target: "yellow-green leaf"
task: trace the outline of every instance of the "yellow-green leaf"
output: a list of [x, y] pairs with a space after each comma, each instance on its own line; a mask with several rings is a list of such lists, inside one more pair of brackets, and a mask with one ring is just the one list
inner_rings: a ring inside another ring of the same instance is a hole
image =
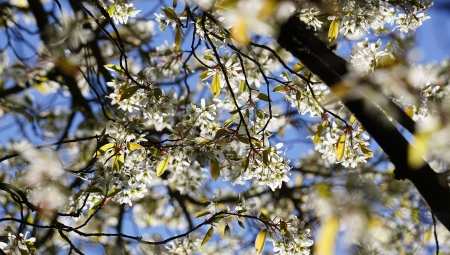
[[181, 46], [182, 40], [182, 31], [180, 26], [177, 26], [176, 30], [175, 39], [175, 45], [179, 48]]
[[372, 157], [373, 156], [373, 152], [364, 145], [361, 145], [361, 150], [364, 155], [364, 156], [368, 157]]
[[164, 172], [167, 169], [170, 157], [171, 156], [167, 156], [167, 157], [164, 161], [160, 162], [158, 166], [157, 167], [157, 171], [156, 169], [157, 176], [161, 176]]
[[178, 18], [178, 17], [173, 8], [161, 8], [161, 9], [168, 18], [172, 20], [177, 20]]
[[257, 254], [261, 254], [264, 248], [267, 235], [267, 229], [264, 229], [260, 231], [256, 238], [255, 243], [255, 247]]
[[284, 92], [286, 90], [286, 86], [284, 85], [276, 85], [278, 86], [274, 87], [273, 92], [280, 92], [278, 91]]
[[281, 234], [286, 235], [284, 234], [288, 233], [288, 227], [286, 222], [284, 221], [280, 221], [280, 230]]
[[201, 246], [202, 246], [208, 242], [211, 238], [214, 232], [214, 227], [213, 229], [212, 225], [206, 234], [201, 244]]
[[121, 101], [129, 98], [133, 96], [137, 91], [140, 87], [138, 86], [132, 86], [128, 88], [127, 88], [122, 92], [124, 93], [118, 94], [118, 100]]
[[267, 166], [269, 166], [269, 153], [268, 149], [265, 149], [263, 152], [263, 163]]
[[124, 154], [122, 154], [114, 156], [114, 170], [118, 171], [123, 167], [124, 163]]
[[100, 207], [103, 201], [101, 200], [100, 200], [96, 202], [89, 211], [88, 216], [89, 217]]
[[356, 117], [353, 115], [351, 115], [350, 119], [350, 123], [353, 124], [354, 124], [355, 120], [356, 122]]
[[213, 78], [212, 83], [212, 92], [215, 98], [216, 97], [220, 96], [220, 80], [219, 75], [220, 74], [216, 73]]
[[320, 142], [320, 138], [322, 134], [322, 133], [325, 129], [326, 127], [327, 121], [322, 121], [322, 122], [317, 128], [315, 132], [314, 139], [313, 141], [315, 145]]
[[249, 163], [249, 159], [247, 156], [246, 158], [242, 158], [241, 165], [242, 169], [244, 172], [248, 169]]
[[128, 143], [127, 144], [127, 148], [131, 151], [133, 151], [137, 149], [143, 149], [143, 146], [140, 145], [136, 143], [132, 143], [130, 142]]
[[110, 17], [111, 16], [114, 14], [115, 10], [115, 5], [114, 4], [110, 6], [107, 11]]
[[194, 217], [196, 218], [203, 217], [203, 216], [211, 214], [212, 213], [208, 210], [204, 210], [200, 212], [197, 212]]
[[120, 66], [112, 64], [108, 64], [103, 66], [107, 69], [109, 69], [115, 71], [123, 75], [125, 74], [125, 71]]
[[96, 151], [96, 156], [97, 158], [102, 156], [105, 155], [106, 152], [111, 149], [115, 146], [115, 143], [109, 143], [107, 144], [106, 144], [99, 148], [97, 152]]
[[203, 71], [199, 76], [199, 79], [203, 80], [207, 78], [208, 76], [209, 70], [207, 70]]
[[87, 193], [101, 193], [104, 191], [98, 187], [94, 186], [90, 186], [92, 187], [88, 187], [85, 191]]
[[414, 109], [410, 107], [406, 107], [405, 112], [411, 119], [414, 115]]
[[122, 191], [122, 189], [117, 188], [110, 190], [107, 194], [107, 198], [112, 197]]
[[226, 134], [227, 134], [227, 131], [223, 128], [221, 128], [217, 130], [215, 136], [214, 135], [214, 140], [218, 139], [222, 137]]
[[212, 178], [216, 181], [220, 175], [220, 164], [216, 158], [213, 158], [210, 162], [210, 173]]
[[268, 102], [273, 102], [266, 94], [262, 93], [258, 93], [256, 97], [260, 99], [261, 100]]
[[345, 146], [346, 136], [344, 133], [343, 135], [341, 135], [336, 144], [335, 149], [335, 154], [338, 161], [339, 161], [343, 158], [345, 150]]
[[295, 72], [302, 71], [300, 70], [304, 69], [304, 67], [300, 62], [298, 63], [295, 65], [294, 64], [293, 71]]
[[238, 224], [241, 228], [245, 229], [245, 227], [244, 223], [240, 220], [238, 220]]
[[332, 42], [337, 38], [339, 29], [339, 23], [336, 19], [331, 22], [328, 34], [329, 41]]
[[318, 241], [316, 244], [314, 254], [334, 254], [335, 243], [336, 237], [338, 233], [339, 227], [339, 218], [335, 216], [332, 217], [324, 221], [322, 225], [320, 227], [320, 231]]
[[226, 223], [224, 230], [224, 236], [230, 236], [231, 230], [230, 226], [227, 224]]
[[270, 221], [269, 217], [267, 216], [262, 212], [260, 212], [260, 214], [259, 219], [263, 221]]
[[247, 87], [246, 86], [246, 82], [245, 81], [241, 81], [239, 88], [240, 93], [241, 92], [245, 92]]

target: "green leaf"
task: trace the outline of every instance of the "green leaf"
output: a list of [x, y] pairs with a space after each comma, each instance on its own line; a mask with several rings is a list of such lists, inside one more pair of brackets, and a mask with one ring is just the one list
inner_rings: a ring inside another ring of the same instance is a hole
[[178, 18], [178, 17], [173, 8], [161, 8], [161, 9], [168, 18], [172, 20], [177, 20]]
[[133, 96], [137, 91], [140, 87], [138, 86], [132, 86], [128, 88], [127, 88], [122, 92], [124, 93], [118, 94], [118, 101], [121, 101], [129, 98]]
[[276, 85], [278, 86], [274, 87], [273, 92], [286, 91], [286, 86], [284, 85]]
[[263, 163], [267, 166], [269, 166], [270, 162], [269, 161], [269, 153], [268, 149], [265, 149], [263, 152]]
[[286, 235], [284, 234], [289, 233], [287, 225], [288, 224], [284, 221], [280, 221], [280, 230], [281, 234]]
[[115, 4], [114, 4], [110, 6], [107, 11], [110, 17], [114, 14], [115, 10]]
[[350, 123], [353, 125], [356, 120], [357, 120], [355, 116], [353, 115], [351, 115], [350, 119]]
[[295, 72], [302, 71], [300, 70], [304, 69], [304, 67], [300, 62], [298, 63], [295, 65], [294, 64], [293, 71]]
[[341, 135], [336, 144], [335, 149], [335, 154], [338, 161], [339, 161], [343, 158], [345, 150], [345, 146], [346, 136], [344, 133], [343, 135]]
[[111, 190], [108, 192], [108, 193], [106, 197], [109, 198], [114, 196], [123, 190], [123, 189], [116, 188]]
[[175, 45], [179, 48], [180, 48], [182, 41], [182, 31], [180, 26], [177, 26], [176, 30], [175, 39]]
[[255, 247], [257, 254], [261, 254], [264, 248], [267, 235], [267, 229], [264, 229], [260, 231], [256, 238], [255, 243]]
[[115, 156], [114, 157], [114, 164], [113, 166], [114, 170], [118, 171], [123, 167], [124, 163], [124, 154], [120, 154]]
[[372, 157], [373, 156], [373, 152], [364, 145], [361, 145], [361, 150], [364, 155], [364, 156], [368, 157]]
[[110, 143], [106, 144], [101, 147], [97, 150], [96, 155], [97, 158], [102, 156], [105, 155], [108, 150], [112, 149], [115, 145], [115, 143]]
[[244, 172], [248, 169], [249, 165], [249, 159], [247, 156], [246, 158], [242, 158], [241, 165], [242, 169]]
[[208, 76], [209, 70], [207, 70], [203, 71], [199, 76], [199, 79], [203, 80], [207, 78]]
[[214, 140], [218, 139], [222, 137], [226, 134], [227, 134], [227, 131], [223, 128], [221, 128], [217, 130], [215, 136], [214, 135]]
[[330, 27], [328, 33], [328, 38], [330, 42], [332, 42], [337, 38], [339, 29], [339, 24], [337, 20], [336, 19], [331, 22]]
[[212, 92], [215, 98], [216, 97], [220, 96], [220, 80], [219, 75], [220, 74], [216, 73], [213, 78], [212, 85]]
[[87, 193], [101, 193], [104, 191], [98, 187], [94, 186], [90, 186], [92, 187], [88, 187], [85, 191]]
[[268, 102], [273, 102], [266, 94], [262, 93], [258, 93], [258, 94], [259, 95], [255, 96], [261, 100]]
[[115, 71], [123, 75], [127, 74], [125, 72], [125, 70], [121, 69], [123, 68], [117, 65], [112, 64], [108, 64], [103, 66], [106, 67], [104, 68]]
[[172, 3], [173, 8], [176, 8], [178, 3], [178, 0], [173, 0], [173, 5]]
[[88, 216], [89, 217], [100, 207], [103, 201], [104, 200], [100, 200], [96, 202], [89, 211]]
[[168, 157], [157, 166], [157, 171], [156, 169], [157, 176], [161, 176], [164, 172], [167, 169], [170, 157], [171, 156], [166, 156]]
[[240, 83], [239, 90], [241, 92], [245, 92], [247, 87], [246, 84], [246, 82], [245, 81], [241, 81]]
[[269, 218], [268, 216], [267, 216], [262, 212], [260, 212], [260, 214], [259, 219], [266, 222], [271, 220]]
[[212, 178], [216, 181], [220, 175], [220, 168], [221, 168], [220, 164], [216, 158], [213, 158], [210, 162], [210, 173]]
[[230, 236], [231, 232], [231, 229], [229, 225], [227, 224], [226, 223], [224, 230], [224, 236], [228, 236], [226, 237]]
[[327, 121], [324, 120], [317, 128], [314, 136], [314, 140], [313, 141], [315, 145], [320, 142], [320, 137], [325, 129], [326, 127]]
[[202, 246], [208, 242], [211, 238], [214, 232], [214, 227], [213, 229], [212, 225], [206, 234], [201, 244], [201, 246]]
[[137, 149], [143, 149], [143, 146], [139, 145], [140, 144], [128, 142], [127, 144], [127, 148], [131, 151], [133, 151]]
[[235, 137], [241, 142], [246, 144], [250, 144], [250, 140], [249, 140], [248, 136], [244, 135], [239, 135]]
[[244, 223], [240, 220], [238, 220], [238, 224], [241, 228], [245, 229], [245, 227]]
[[204, 54], [203, 59], [209, 61], [214, 61], [214, 58], [210, 55], [205, 55]]
[[195, 218], [203, 217], [203, 216], [211, 214], [212, 213], [208, 210], [204, 210], [200, 212], [197, 212], [194, 217]]

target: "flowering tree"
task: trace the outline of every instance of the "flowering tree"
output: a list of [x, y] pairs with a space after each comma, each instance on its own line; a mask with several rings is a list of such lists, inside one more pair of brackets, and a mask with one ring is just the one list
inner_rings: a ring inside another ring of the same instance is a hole
[[[0, 113], [3, 117], [0, 162], [1, 217], [0, 254], [149, 254], [242, 254], [246, 252], [276, 254], [332, 254], [337, 241], [346, 244], [356, 254], [415, 254], [448, 249], [450, 222], [450, 191], [447, 179], [448, 145], [448, 102], [449, 62], [432, 65], [416, 64], [411, 57], [415, 29], [428, 19], [427, 12], [433, 2], [425, 0], [369, 1], [360, 0], [332, 1], [222, 0], [144, 1], [138, 4], [126, 0], [58, 1], [0, 1], [1, 50], [0, 67]], [[349, 53], [339, 48], [342, 44], [351, 46]]]

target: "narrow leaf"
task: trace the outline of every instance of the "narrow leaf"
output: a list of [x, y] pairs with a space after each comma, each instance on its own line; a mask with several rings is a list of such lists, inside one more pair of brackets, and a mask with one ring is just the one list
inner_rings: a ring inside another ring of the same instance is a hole
[[241, 165], [242, 169], [244, 172], [248, 169], [249, 163], [249, 159], [247, 156], [246, 158], [242, 158]]
[[328, 34], [329, 41], [332, 42], [337, 38], [339, 29], [339, 24], [337, 20], [336, 19], [331, 22]]
[[284, 85], [276, 85], [278, 86], [274, 87], [273, 92], [286, 91], [286, 86]]
[[161, 176], [164, 172], [167, 169], [170, 157], [169, 155], [165, 160], [160, 163], [159, 164], [157, 167], [156, 174], [157, 172], [157, 176]]
[[197, 212], [194, 217], [197, 218], [202, 217], [206, 215], [210, 214], [212, 213], [208, 210], [204, 210], [200, 212]]
[[269, 153], [268, 149], [265, 149], [263, 152], [263, 163], [267, 166], [269, 166], [270, 162], [269, 161]]
[[244, 223], [240, 220], [238, 220], [238, 224], [241, 228], [245, 229], [245, 227]]
[[231, 230], [230, 226], [227, 224], [226, 223], [224, 230], [224, 236], [228, 236], [226, 237], [230, 236]]
[[161, 9], [168, 18], [172, 20], [177, 20], [178, 18], [178, 17], [173, 8], [161, 8]]
[[87, 193], [101, 193], [104, 191], [98, 187], [94, 186], [92, 186], [88, 188], [84, 191]]
[[322, 134], [326, 127], [327, 121], [322, 121], [322, 122], [317, 128], [315, 132], [314, 140], [313, 141], [315, 145], [320, 142], [320, 138]]
[[130, 142], [128, 143], [127, 144], [127, 148], [131, 151], [133, 151], [137, 149], [143, 149], [143, 146], [140, 145], [136, 143], [132, 143]]
[[215, 98], [216, 97], [220, 96], [220, 80], [219, 75], [220, 74], [216, 73], [213, 78], [212, 83], [212, 92]]
[[124, 90], [122, 94], [118, 94], [118, 100], [121, 101], [129, 98], [133, 96], [137, 91], [140, 87], [138, 86], [133, 86]]
[[338, 140], [335, 147], [335, 154], [338, 161], [339, 161], [343, 158], [345, 150], [345, 146], [346, 136], [344, 133]]
[[210, 173], [212, 178], [216, 181], [220, 175], [220, 164], [216, 158], [213, 158], [210, 162]]
[[273, 102], [266, 94], [262, 93], [258, 93], [257, 98], [259, 98], [261, 100], [268, 102]]
[[176, 30], [175, 39], [175, 45], [179, 48], [180, 48], [182, 41], [182, 31], [180, 26], [177, 26]]
[[96, 151], [96, 156], [97, 158], [102, 156], [105, 155], [106, 152], [111, 149], [115, 146], [115, 143], [109, 143], [107, 144], [106, 144], [99, 148], [97, 152]]
[[293, 71], [295, 72], [302, 71], [300, 70], [304, 69], [304, 67], [300, 62], [298, 63], [295, 65], [294, 64]]
[[318, 240], [314, 254], [334, 254], [335, 242], [336, 238], [338, 234], [339, 226], [339, 218], [335, 216], [334, 216], [324, 221], [324, 222], [320, 227], [319, 239]]
[[256, 238], [255, 243], [255, 247], [257, 254], [261, 254], [264, 248], [267, 235], [267, 229], [264, 229], [260, 231]]
[[214, 232], [214, 227], [213, 229], [212, 225], [206, 234], [201, 244], [201, 246], [202, 246], [208, 242], [211, 238]]
[[103, 66], [106, 67], [104, 68], [115, 71], [123, 75], [125, 74], [125, 71], [120, 66], [112, 64], [108, 64]]

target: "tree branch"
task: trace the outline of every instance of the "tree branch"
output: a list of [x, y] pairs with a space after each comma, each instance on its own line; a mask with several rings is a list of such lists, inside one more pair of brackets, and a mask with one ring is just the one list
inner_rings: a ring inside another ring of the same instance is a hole
[[[370, 101], [358, 88], [352, 88], [351, 97], [348, 93], [342, 94], [337, 94], [345, 105], [355, 116], [367, 131], [389, 157], [396, 168], [394, 172], [397, 180], [408, 179], [413, 183], [438, 219], [450, 230], [450, 190], [448, 185], [442, 185], [436, 172], [424, 160], [418, 169], [413, 169], [408, 163], [408, 151], [409, 143], [374, 102]], [[312, 30], [308, 29], [306, 24], [295, 17], [291, 17], [286, 23], [282, 24], [277, 40], [282, 47], [289, 51], [304, 64], [335, 92], [343, 88], [343, 76], [348, 73], [347, 62], [335, 54], [316, 36]], [[403, 126], [413, 133], [415, 129], [415, 124], [399, 107], [395, 105], [396, 113], [393, 117]], [[392, 104], [387, 107], [391, 107], [393, 103], [389, 100]]]

